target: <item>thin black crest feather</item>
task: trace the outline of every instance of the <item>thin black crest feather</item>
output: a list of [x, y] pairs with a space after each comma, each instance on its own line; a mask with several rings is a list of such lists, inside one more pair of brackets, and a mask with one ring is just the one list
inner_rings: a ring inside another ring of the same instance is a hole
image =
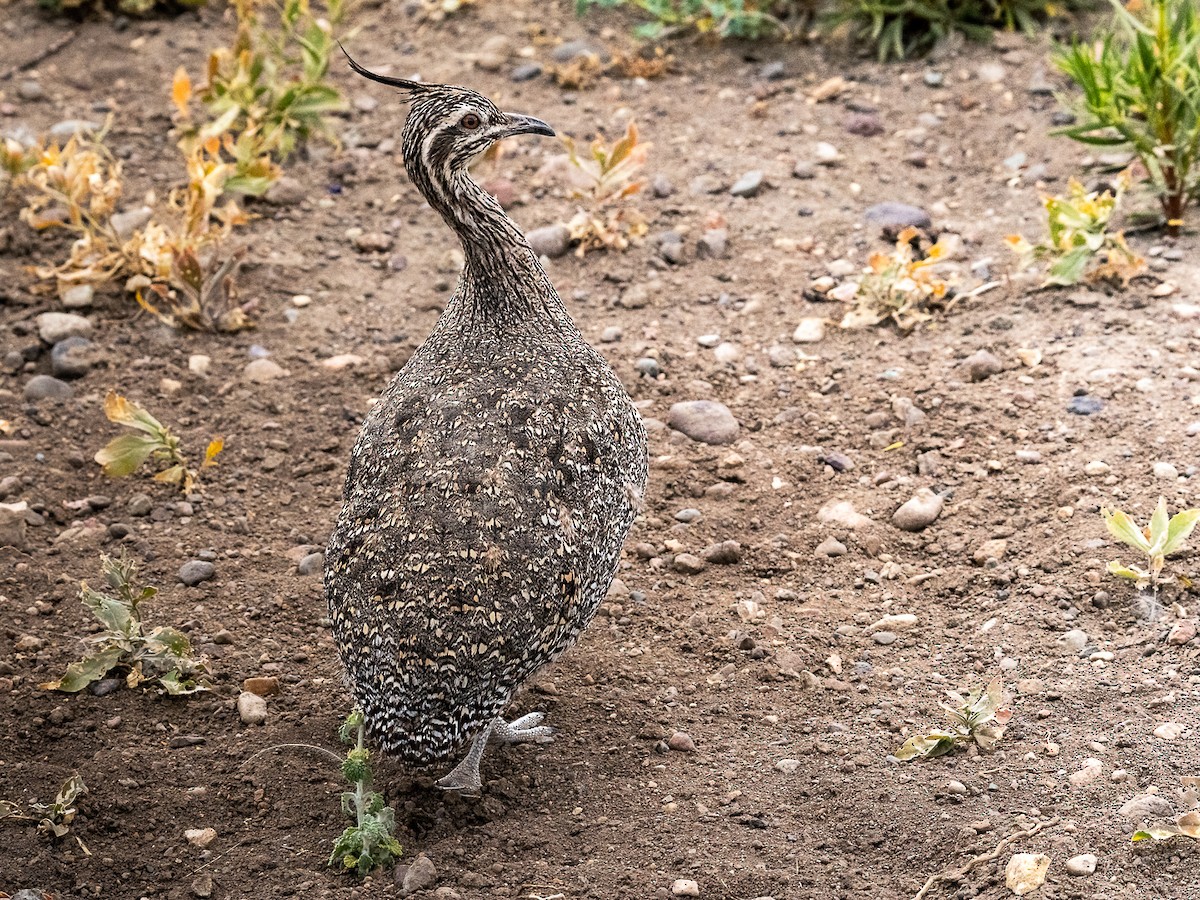
[[383, 84], [400, 88], [412, 94], [422, 93], [430, 90], [432, 86], [419, 82], [377, 74], [367, 69], [354, 60], [339, 41], [338, 45], [353, 70], [364, 77]]

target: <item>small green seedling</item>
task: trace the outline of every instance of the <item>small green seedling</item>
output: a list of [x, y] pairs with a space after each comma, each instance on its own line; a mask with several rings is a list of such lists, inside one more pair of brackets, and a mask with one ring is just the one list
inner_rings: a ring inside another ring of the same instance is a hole
[[905, 761], [917, 758], [933, 758], [949, 753], [959, 744], [973, 742], [983, 750], [990, 751], [1002, 737], [1012, 714], [1010, 709], [1006, 708], [1003, 683], [998, 677], [984, 688], [974, 688], [966, 696], [952, 691], [946, 692], [955, 705], [941, 704], [951, 725], [945, 729], [936, 729], [909, 738], [893, 755], [899, 760]]
[[1019, 256], [1022, 269], [1036, 260], [1045, 260], [1050, 264], [1043, 286], [1071, 286], [1083, 281], [1110, 281], [1125, 286], [1134, 278], [1146, 272], [1146, 261], [1128, 247], [1122, 232], [1111, 233], [1107, 229], [1132, 179], [1128, 169], [1115, 178], [1115, 191], [1089, 192], [1076, 179], [1070, 179], [1066, 196], [1045, 196], [1043, 203], [1047, 213], [1048, 239], [1034, 246], [1021, 235], [1008, 235], [1004, 241]]
[[1141, 827], [1132, 834], [1131, 841], [1138, 842], [1147, 840], [1160, 841], [1179, 836], [1200, 840], [1200, 777], [1190, 776], [1182, 779], [1184, 787], [1181, 793], [1182, 800], [1189, 807], [1189, 811], [1178, 816], [1172, 824], [1150, 825], [1144, 822]]
[[341, 794], [342, 810], [356, 823], [346, 828], [335, 841], [328, 865], [365, 876], [377, 867], [386, 865], [402, 854], [402, 847], [394, 836], [396, 826], [394, 809], [385, 805], [383, 796], [371, 790], [371, 771], [369, 765], [369, 752], [365, 746], [365, 722], [363, 714], [357, 709], [352, 711], [339, 731], [339, 736], [344, 743], [353, 745], [341, 765], [343, 776], [355, 789]]
[[1123, 543], [1145, 554], [1147, 562], [1146, 570], [1134, 565], [1127, 566], [1115, 559], [1106, 564], [1109, 574], [1135, 581], [1140, 589], [1152, 587], [1156, 594], [1159, 585], [1172, 583], [1174, 578], [1162, 574], [1166, 557], [1182, 549], [1200, 518], [1200, 509], [1187, 509], [1169, 518], [1165, 500], [1161, 496], [1147, 527], [1140, 529], [1127, 514], [1119, 510], [1112, 511], [1102, 507], [1101, 513], [1110, 534]]
[[[171, 431], [140, 405], [110, 390], [105, 399], [105, 414], [110, 421], [134, 429], [136, 433], [121, 435], [97, 452], [94, 458], [106, 475], [116, 478], [130, 475], [150, 458], [170, 465], [153, 476], [154, 480], [178, 486], [183, 493], [190, 493], [196, 486], [197, 470], [189, 468], [178, 439]], [[215, 458], [223, 448], [222, 438], [216, 438], [209, 443], [201, 469], [215, 465]]]
[[140, 683], [155, 684], [170, 695], [185, 695], [208, 689], [208, 667], [204, 660], [194, 658], [188, 638], [178, 630], [167, 626], [158, 626], [148, 633], [144, 632], [140, 605], [156, 595], [157, 588], [139, 585], [136, 563], [130, 559], [102, 556], [102, 569], [106, 582], [116, 595], [92, 590], [85, 581], [81, 585], [80, 600], [102, 624], [104, 630], [87, 640], [96, 649], [68, 667], [60, 680], [41, 684], [40, 688], [74, 693], [101, 679], [115, 669], [124, 670], [126, 686], [135, 687]]
[[0, 800], [0, 820], [12, 818], [20, 822], [37, 822], [37, 833], [55, 838], [66, 836], [77, 813], [74, 805], [78, 797], [87, 792], [87, 788], [80, 776], [76, 774], [68, 778], [61, 786], [53, 802], [49, 804], [34, 802], [30, 803], [31, 815], [21, 815], [19, 804], [9, 801]]

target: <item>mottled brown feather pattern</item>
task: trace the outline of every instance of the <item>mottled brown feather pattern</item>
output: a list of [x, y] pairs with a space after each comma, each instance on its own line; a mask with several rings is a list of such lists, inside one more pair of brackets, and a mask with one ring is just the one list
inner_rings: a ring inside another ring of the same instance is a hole
[[522, 682], [574, 643], [606, 594], [647, 479], [646, 437], [641, 419], [609, 365], [581, 336], [521, 233], [495, 202], [468, 178], [459, 161], [475, 155], [448, 121], [470, 108], [499, 128], [505, 116], [483, 97], [461, 88], [436, 87], [414, 95], [403, 141], [406, 168], [413, 182], [463, 241], [466, 265], [458, 287], [432, 332], [370, 410], [351, 456], [342, 510], [329, 542], [325, 574], [328, 605], [339, 652], [372, 735], [383, 748], [414, 765], [449, 759], [473, 734], [503, 711]]

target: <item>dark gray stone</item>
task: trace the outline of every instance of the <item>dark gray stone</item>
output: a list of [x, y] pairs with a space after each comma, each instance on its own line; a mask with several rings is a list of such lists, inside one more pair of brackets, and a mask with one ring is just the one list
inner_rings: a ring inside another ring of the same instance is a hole
[[82, 377], [90, 371], [92, 363], [92, 353], [93, 343], [85, 338], [76, 336], [67, 338], [55, 344], [51, 352], [51, 361], [53, 374], [59, 378], [77, 378]]
[[215, 566], [210, 562], [202, 560], [191, 560], [180, 567], [178, 574], [179, 581], [188, 586], [195, 586], [203, 582], [210, 580], [215, 577]]
[[36, 375], [25, 385], [24, 392], [25, 399], [30, 402], [37, 402], [48, 399], [59, 400], [68, 399], [73, 396], [73, 390], [69, 384], [51, 376], [45, 375]]

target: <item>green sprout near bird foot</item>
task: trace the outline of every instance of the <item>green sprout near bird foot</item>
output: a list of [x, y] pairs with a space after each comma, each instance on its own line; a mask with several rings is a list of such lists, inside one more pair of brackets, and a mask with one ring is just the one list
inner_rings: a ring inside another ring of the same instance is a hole
[[352, 745], [341, 765], [342, 774], [353, 787], [352, 791], [342, 792], [341, 799], [342, 811], [356, 823], [347, 827], [335, 841], [328, 865], [355, 872], [363, 878], [377, 867], [386, 865], [401, 855], [403, 849], [394, 836], [396, 826], [394, 808], [385, 805], [383, 795], [371, 790], [371, 770], [369, 764], [369, 752], [365, 746], [365, 717], [358, 709], [352, 711], [339, 730], [339, 736], [343, 743]]

